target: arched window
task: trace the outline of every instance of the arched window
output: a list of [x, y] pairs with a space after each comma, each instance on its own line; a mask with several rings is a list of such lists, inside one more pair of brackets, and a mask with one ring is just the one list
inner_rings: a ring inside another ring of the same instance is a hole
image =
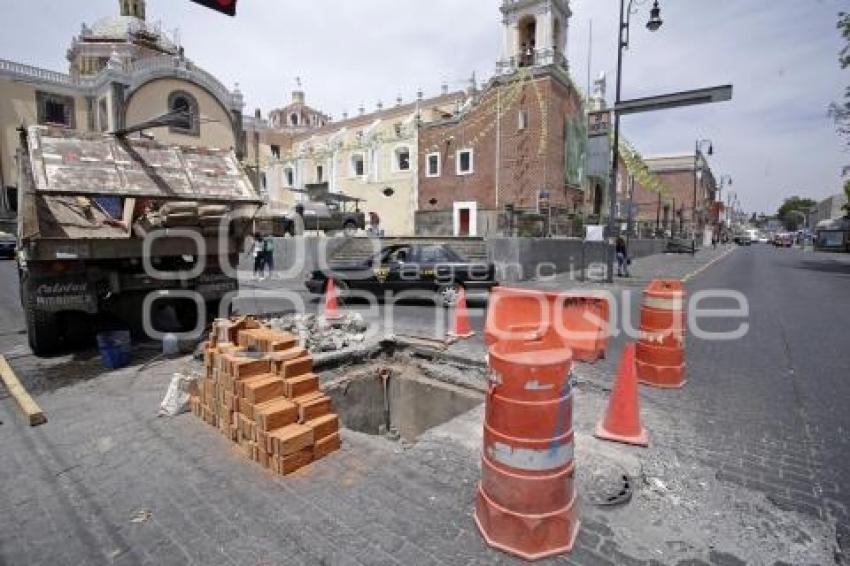
[[169, 112], [174, 113], [178, 118], [177, 122], [170, 126], [169, 130], [173, 133], [197, 137], [200, 136], [200, 119], [198, 102], [192, 94], [184, 91], [174, 91], [169, 95], [168, 102]]
[[518, 22], [519, 42], [519, 58], [520, 66], [530, 66], [534, 65], [534, 57], [536, 49], [536, 44], [537, 22], [535, 16], [527, 16]]
[[299, 117], [297, 113], [292, 113], [290, 116], [290, 124], [293, 126], [298, 126], [299, 124]]
[[562, 28], [560, 19], [556, 18], [554, 21], [553, 32], [553, 48], [556, 53], [560, 53], [562, 48]]
[[286, 167], [284, 170], [284, 180], [287, 188], [292, 188], [294, 185], [294, 170], [290, 167]]

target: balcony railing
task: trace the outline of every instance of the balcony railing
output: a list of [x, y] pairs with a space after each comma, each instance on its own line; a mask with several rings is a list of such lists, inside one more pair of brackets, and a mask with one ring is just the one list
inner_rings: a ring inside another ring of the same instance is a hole
[[[242, 95], [238, 90], [232, 92], [210, 73], [196, 66], [190, 60], [176, 56], [164, 56], [142, 59], [135, 62], [118, 73], [126, 73], [134, 88], [146, 81], [149, 77], [161, 74], [181, 75], [201, 85], [226, 104], [228, 108], [241, 110], [245, 104]], [[108, 68], [95, 77], [78, 77], [7, 60], [0, 59], [0, 76], [8, 76], [15, 80], [53, 85], [85, 91], [90, 91], [102, 83], [102, 73], [115, 71]]]
[[539, 49], [532, 52], [528, 52], [517, 57], [513, 57], [497, 62], [497, 74], [502, 75], [515, 73], [519, 68], [531, 67], [556, 66], [568, 71], [568, 63], [566, 57], [559, 51], [551, 49]]

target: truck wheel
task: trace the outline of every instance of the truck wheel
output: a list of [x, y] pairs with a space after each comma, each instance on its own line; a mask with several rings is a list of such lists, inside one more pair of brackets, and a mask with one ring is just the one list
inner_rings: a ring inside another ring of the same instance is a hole
[[343, 232], [345, 236], [350, 238], [356, 235], [357, 230], [357, 226], [355, 222], [349, 219], [344, 225]]
[[60, 333], [61, 329], [56, 314], [42, 311], [36, 308], [35, 301], [30, 289], [24, 287], [23, 292], [25, 300], [25, 315], [27, 327], [28, 341], [31, 349], [36, 356], [46, 356], [56, 353], [60, 346]]

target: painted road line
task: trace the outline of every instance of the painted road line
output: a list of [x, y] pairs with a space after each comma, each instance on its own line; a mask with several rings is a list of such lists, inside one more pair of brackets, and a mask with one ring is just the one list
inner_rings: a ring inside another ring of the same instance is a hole
[[682, 278], [683, 283], [687, 282], [703, 272], [718, 262], [724, 259], [736, 251], [737, 249], [736, 247], [732, 247], [726, 252], [702, 266], [696, 270]]

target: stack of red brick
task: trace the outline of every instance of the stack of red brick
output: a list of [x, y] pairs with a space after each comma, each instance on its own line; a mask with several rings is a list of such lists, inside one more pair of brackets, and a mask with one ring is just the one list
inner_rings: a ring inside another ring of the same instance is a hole
[[312, 372], [312, 359], [291, 334], [272, 330], [249, 317], [236, 320], [219, 320], [215, 322], [204, 352], [205, 375], [191, 401], [192, 412], [243, 448], [246, 456], [277, 473], [285, 475], [340, 449], [339, 417], [334, 413], [331, 399], [320, 391], [318, 376]]

